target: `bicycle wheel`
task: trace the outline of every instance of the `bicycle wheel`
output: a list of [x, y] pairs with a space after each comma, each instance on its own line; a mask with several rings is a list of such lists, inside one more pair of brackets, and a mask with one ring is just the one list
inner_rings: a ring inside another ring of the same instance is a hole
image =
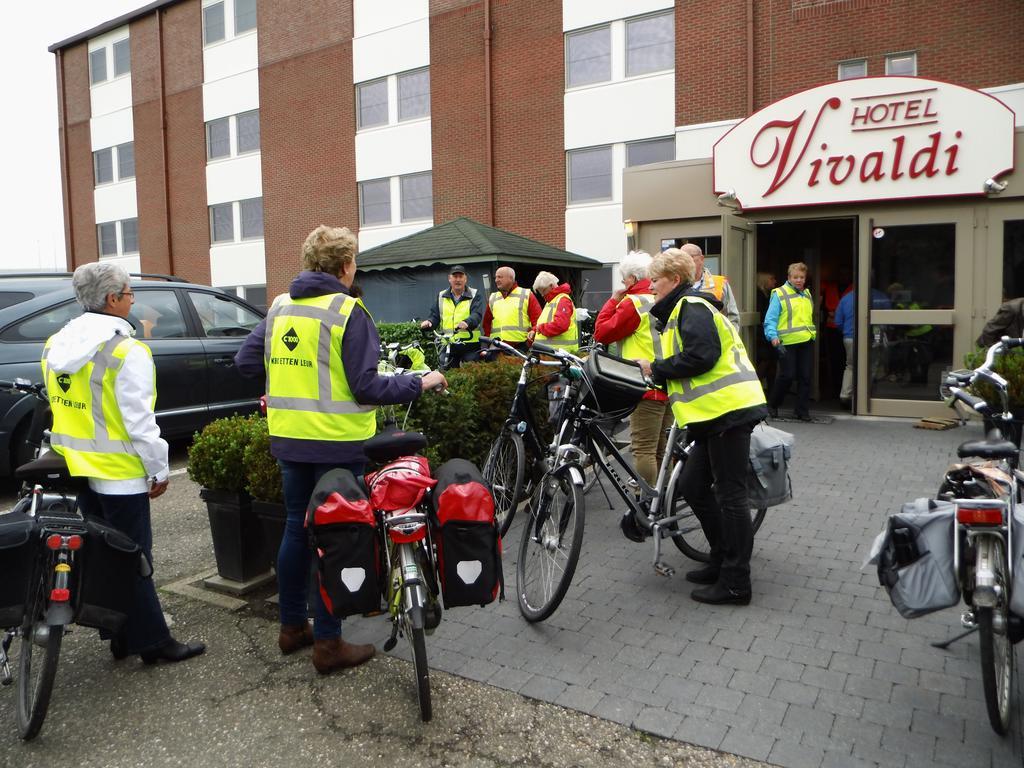
[[411, 644], [417, 692], [417, 697], [422, 721], [426, 722], [432, 720], [432, 704], [430, 682], [425, 643], [425, 635], [423, 623], [423, 608], [412, 608], [411, 615], [407, 614], [406, 625], [406, 634]]
[[64, 630], [63, 626], [47, 626], [43, 619], [43, 584], [41, 580], [32, 607], [22, 626], [19, 651], [19, 665], [16, 698], [16, 719], [19, 736], [26, 741], [34, 738], [41, 729], [47, 713], [55, 677]]
[[976, 608], [976, 620], [978, 626], [983, 688], [990, 725], [997, 734], [1004, 735], [1008, 732], [1010, 721], [1010, 699], [1013, 676], [1014, 650], [1008, 634], [1008, 618], [1005, 598], [1007, 585], [1002, 541], [991, 539], [991, 545], [996, 582], [1001, 588], [999, 603], [993, 608]]
[[539, 484], [530, 505], [530, 518], [524, 526], [519, 550], [516, 573], [516, 586], [520, 610], [526, 621], [535, 622], [546, 619], [556, 610], [566, 593], [575, 571], [582, 545], [585, 511], [582, 489], [574, 484], [567, 474], [559, 478], [548, 473]]
[[[681, 519], [670, 526], [673, 542], [682, 553], [693, 560], [706, 563], [710, 561], [710, 546], [699, 521], [692, 509], [675, 487], [675, 483], [671, 483], [666, 493], [668, 514], [672, 516], [681, 515]], [[764, 520], [767, 508], [751, 509], [752, 534], [756, 534]]]
[[484, 465], [483, 476], [490, 487], [494, 498], [495, 516], [500, 535], [504, 536], [512, 522], [518, 504], [522, 497], [525, 471], [525, 450], [522, 437], [504, 428], [492, 445]]

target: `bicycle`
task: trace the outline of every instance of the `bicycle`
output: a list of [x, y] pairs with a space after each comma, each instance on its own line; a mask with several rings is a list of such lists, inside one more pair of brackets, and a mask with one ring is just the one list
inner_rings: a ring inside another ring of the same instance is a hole
[[432, 341], [435, 347], [438, 369], [442, 371], [448, 371], [452, 366], [451, 354], [453, 345], [457, 346], [473, 339], [473, 332], [469, 330], [444, 332], [440, 332], [431, 328], [423, 328], [422, 333], [432, 335]]
[[13, 561], [14, 577], [21, 576], [26, 587], [23, 605], [6, 606], [3, 637], [0, 643], [0, 683], [6, 686], [14, 682], [9, 653], [14, 641], [18, 640], [18, 666], [15, 709], [19, 737], [27, 741], [37, 736], [43, 726], [51, 698], [63, 637], [74, 619], [72, 590], [77, 586], [76, 555], [82, 548], [87, 534], [85, 523], [77, 508], [77, 494], [83, 486], [79, 479], [71, 477], [62, 456], [50, 450], [44, 427], [49, 410], [45, 386], [21, 380], [0, 383], [0, 388], [32, 396], [36, 401], [30, 432], [33, 442], [39, 446], [36, 459], [18, 468], [14, 476], [23, 482], [17, 505], [6, 516], [12, 530], [18, 528], [27, 534], [24, 546], [6, 553]]
[[[978, 482], [971, 466], [953, 468], [946, 473], [937, 497], [955, 504], [954, 568], [965, 604], [970, 607], [962, 614], [961, 623], [968, 633], [978, 630], [983, 689], [989, 722], [995, 732], [1004, 736], [1009, 730], [1014, 662], [1013, 631], [1020, 632], [1018, 617], [1009, 612], [1012, 596], [1014, 544], [1012, 530], [1021, 493], [1019, 482], [1024, 478], [1019, 469], [1020, 447], [1004, 438], [1004, 430], [1011, 428], [1013, 417], [1009, 410], [1007, 381], [992, 369], [997, 356], [1024, 344], [1024, 340], [1005, 337], [988, 349], [984, 363], [977, 369], [951, 372], [944, 378], [943, 391], [949, 406], [961, 403], [992, 421], [993, 427], [983, 440], [966, 441], [957, 448], [958, 457], [997, 463], [983, 474], [989, 482]], [[1001, 411], [997, 411], [982, 397], [966, 392], [964, 388], [983, 383], [994, 388], [1000, 399]]]

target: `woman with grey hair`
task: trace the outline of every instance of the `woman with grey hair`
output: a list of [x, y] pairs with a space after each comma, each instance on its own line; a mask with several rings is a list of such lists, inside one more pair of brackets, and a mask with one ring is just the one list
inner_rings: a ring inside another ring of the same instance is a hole
[[119, 293], [130, 281], [130, 277], [127, 271], [120, 265], [107, 262], [98, 262], [81, 266], [74, 272], [72, 283], [76, 300], [86, 311], [95, 312], [102, 312], [106, 304], [107, 295]]
[[579, 338], [576, 317], [576, 310], [568, 283], [559, 284], [556, 275], [542, 270], [534, 280], [534, 291], [543, 298], [545, 305], [534, 329], [530, 332], [529, 339], [531, 343], [535, 340], [575, 354], [579, 347]]

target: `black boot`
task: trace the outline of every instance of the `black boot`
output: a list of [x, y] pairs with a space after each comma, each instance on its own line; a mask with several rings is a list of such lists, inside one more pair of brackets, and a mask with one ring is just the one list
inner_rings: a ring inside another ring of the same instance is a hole
[[710, 564], [701, 568], [689, 571], [685, 575], [686, 580], [693, 583], [706, 585], [715, 584], [718, 580], [720, 569], [718, 565], [714, 564]]
[[140, 655], [144, 663], [148, 665], [154, 664], [161, 660], [173, 663], [182, 661], [201, 654], [205, 651], [205, 644], [199, 641], [191, 641], [187, 643], [182, 643], [170, 637], [166, 642], [154, 649], [143, 651]]
[[738, 590], [727, 587], [719, 581], [712, 585], [693, 590], [690, 597], [698, 602], [716, 605], [728, 604], [741, 605], [749, 605], [751, 598], [751, 590]]
[[639, 543], [644, 543], [647, 534], [641, 528], [637, 522], [634, 515], [631, 511], [626, 511], [620, 520], [620, 528], [628, 540]]

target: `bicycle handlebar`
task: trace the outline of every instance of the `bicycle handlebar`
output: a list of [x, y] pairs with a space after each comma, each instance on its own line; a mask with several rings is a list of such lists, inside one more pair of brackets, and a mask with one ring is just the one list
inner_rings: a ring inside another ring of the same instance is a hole
[[992, 406], [982, 398], [967, 393], [961, 389], [974, 383], [980, 378], [987, 381], [996, 387], [1001, 399], [1003, 418], [1009, 418], [1008, 394], [1008, 381], [992, 369], [998, 356], [1012, 349], [1024, 346], [1024, 338], [1014, 338], [1005, 336], [989, 347], [983, 364], [972, 371], [947, 373], [943, 384], [948, 387], [952, 400], [959, 401], [976, 411], [987, 416], [996, 415]]
[[18, 392], [34, 396], [41, 399], [45, 400], [45, 384], [41, 382], [35, 383], [23, 378], [17, 378], [13, 380], [0, 380], [0, 390], [14, 392]]

